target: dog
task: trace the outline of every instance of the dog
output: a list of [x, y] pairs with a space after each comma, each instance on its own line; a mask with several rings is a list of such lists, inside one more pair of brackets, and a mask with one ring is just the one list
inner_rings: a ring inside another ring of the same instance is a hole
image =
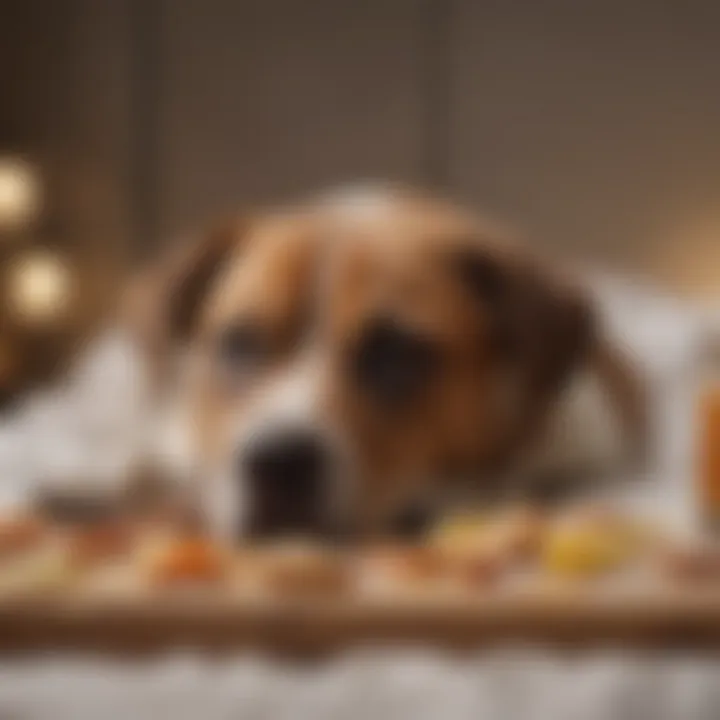
[[563, 476], [566, 490], [600, 467], [614, 467], [642, 456], [648, 432], [641, 378], [622, 351], [606, 337], [598, 308], [577, 273], [543, 257], [507, 229], [445, 199], [403, 187], [366, 187], [332, 192], [281, 207], [232, 216], [148, 267], [134, 279], [122, 307], [122, 318], [151, 373], [156, 402], [172, 420], [175, 470], [184, 476], [194, 504], [212, 530], [223, 537], [265, 537], [288, 533], [380, 533], [471, 497], [531, 491]]

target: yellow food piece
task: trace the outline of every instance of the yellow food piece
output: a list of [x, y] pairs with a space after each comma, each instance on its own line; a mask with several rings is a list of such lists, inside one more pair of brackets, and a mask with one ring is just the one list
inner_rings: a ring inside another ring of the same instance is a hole
[[542, 563], [545, 569], [555, 574], [570, 575], [591, 575], [610, 571], [618, 568], [634, 556], [638, 548], [635, 538], [628, 534], [609, 527], [577, 525], [557, 528], [548, 534], [542, 550]]

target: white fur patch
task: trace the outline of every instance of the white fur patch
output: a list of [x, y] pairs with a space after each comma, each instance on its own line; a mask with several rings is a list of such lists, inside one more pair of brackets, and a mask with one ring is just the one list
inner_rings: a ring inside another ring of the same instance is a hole
[[560, 400], [553, 412], [541, 453], [536, 459], [536, 469], [545, 473], [566, 468], [587, 468], [596, 469], [610, 467], [621, 460], [625, 451], [620, 421], [611, 405], [606, 391], [595, 374], [588, 370], [579, 374]]
[[391, 186], [371, 183], [345, 186], [331, 191], [320, 197], [320, 205], [330, 211], [338, 214], [351, 221], [361, 222], [386, 215], [396, 205], [397, 193]]
[[243, 412], [242, 428], [238, 439], [240, 446], [247, 444], [255, 437], [278, 427], [317, 427], [320, 423], [319, 411], [321, 398], [323, 367], [319, 359], [311, 355], [307, 355], [296, 363], [280, 378], [275, 382], [249, 412]]
[[237, 477], [235, 468], [228, 467], [216, 472], [209, 473], [204, 482], [200, 499], [202, 510], [214, 535], [223, 540], [231, 540], [243, 534], [247, 527], [248, 517], [251, 501], [247, 484]]

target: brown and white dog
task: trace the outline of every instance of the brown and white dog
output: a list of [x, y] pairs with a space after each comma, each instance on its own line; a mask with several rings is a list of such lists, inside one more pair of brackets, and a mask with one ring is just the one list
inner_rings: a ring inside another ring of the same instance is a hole
[[504, 490], [518, 481], [533, 483], [556, 473], [575, 471], [640, 448], [646, 430], [641, 385], [619, 352], [606, 339], [587, 290], [510, 237], [473, 214], [440, 199], [402, 189], [369, 189], [335, 193], [299, 204], [231, 219], [151, 268], [135, 283], [128, 305], [128, 319], [151, 362], [158, 386], [182, 429], [180, 465], [191, 475], [198, 502], [212, 528], [227, 535], [351, 529], [369, 533], [385, 529], [412, 508], [434, 509], [471, 491]]

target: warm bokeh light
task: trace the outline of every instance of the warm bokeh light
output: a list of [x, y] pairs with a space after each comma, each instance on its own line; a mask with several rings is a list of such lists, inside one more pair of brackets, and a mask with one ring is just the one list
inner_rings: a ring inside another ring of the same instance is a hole
[[676, 222], [658, 230], [655, 243], [656, 249], [643, 258], [643, 264], [662, 284], [677, 295], [705, 307], [717, 307], [720, 296], [720, 217], [714, 207], [698, 208], [693, 217], [680, 217]]
[[0, 158], [0, 229], [20, 229], [31, 223], [38, 214], [40, 209], [40, 193], [39, 182], [36, 171], [29, 163], [15, 158]]
[[67, 313], [72, 293], [72, 273], [65, 260], [61, 257], [49, 251], [36, 251], [22, 256], [11, 267], [8, 280], [8, 304], [19, 322], [32, 325], [60, 320]]

